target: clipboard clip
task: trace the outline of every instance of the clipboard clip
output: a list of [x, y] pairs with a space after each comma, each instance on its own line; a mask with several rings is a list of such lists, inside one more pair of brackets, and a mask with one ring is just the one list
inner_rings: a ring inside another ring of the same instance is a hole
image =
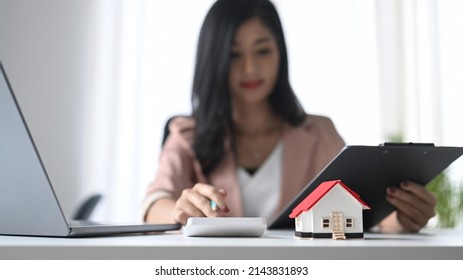
[[435, 147], [434, 143], [421, 143], [407, 142], [409, 143], [401, 142], [383, 142], [385, 143], [381, 143], [379, 146], [391, 147], [398, 146], [409, 146], [426, 147]]

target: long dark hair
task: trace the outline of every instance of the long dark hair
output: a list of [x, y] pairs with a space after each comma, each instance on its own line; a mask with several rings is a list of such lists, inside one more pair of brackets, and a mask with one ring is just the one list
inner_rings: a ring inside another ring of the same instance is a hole
[[196, 132], [193, 148], [205, 174], [209, 174], [219, 163], [222, 159], [224, 154], [224, 141], [231, 128], [231, 99], [228, 79], [230, 60], [230, 49], [236, 29], [246, 21], [256, 17], [272, 32], [276, 39], [280, 54], [279, 72], [275, 86], [269, 97], [271, 108], [284, 120], [292, 125], [297, 125], [304, 121], [305, 113], [289, 83], [287, 51], [282, 26], [277, 12], [273, 4], [268, 0], [218, 0], [213, 5], [206, 16], [199, 35], [192, 95], [193, 116], [196, 122]]

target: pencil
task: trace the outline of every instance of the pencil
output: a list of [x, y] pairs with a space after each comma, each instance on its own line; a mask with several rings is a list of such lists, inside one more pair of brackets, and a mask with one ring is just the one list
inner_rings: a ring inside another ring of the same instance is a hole
[[215, 212], [217, 210], [217, 206], [216, 202], [215, 202], [211, 200], [210, 202], [210, 206], [213, 211]]

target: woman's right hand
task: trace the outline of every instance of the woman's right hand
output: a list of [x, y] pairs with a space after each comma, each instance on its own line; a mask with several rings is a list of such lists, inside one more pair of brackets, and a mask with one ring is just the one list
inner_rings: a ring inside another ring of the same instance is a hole
[[[221, 215], [221, 213], [227, 213], [229, 210], [225, 202], [226, 191], [222, 189], [218, 189], [210, 185], [200, 183], [196, 183], [192, 188], [184, 189], [181, 195], [176, 202], [172, 214], [175, 221], [182, 224], [186, 224], [188, 217], [216, 217]], [[217, 210], [215, 212], [211, 207], [211, 201], [215, 202], [217, 206]]]

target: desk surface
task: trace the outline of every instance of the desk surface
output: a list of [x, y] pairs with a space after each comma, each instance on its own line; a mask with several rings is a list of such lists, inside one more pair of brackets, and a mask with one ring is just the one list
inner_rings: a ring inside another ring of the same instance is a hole
[[368, 259], [463, 259], [463, 230], [425, 230], [418, 234], [386, 234], [366, 233], [364, 239], [336, 240], [328, 239], [301, 239], [294, 237], [294, 232], [289, 230], [269, 230], [261, 238], [222, 238], [188, 237], [184, 236], [179, 232], [171, 232], [163, 234], [89, 238], [54, 238], [7, 236], [0, 236], [0, 259], [133, 259], [137, 260], [148, 259], [215, 259], [219, 260], [230, 259], [258, 259], [262, 260], [273, 259], [351, 259], [355, 260]]

